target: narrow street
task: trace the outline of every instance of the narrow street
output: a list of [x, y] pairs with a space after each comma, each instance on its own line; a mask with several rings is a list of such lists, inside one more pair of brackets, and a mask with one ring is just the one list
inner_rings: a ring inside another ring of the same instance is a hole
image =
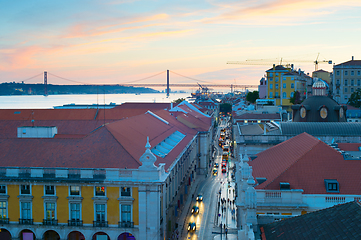
[[[216, 175], [209, 173], [207, 177], [200, 182], [194, 197], [190, 203], [189, 208], [184, 208], [189, 211], [185, 216], [185, 225], [180, 235], [180, 239], [189, 239], [193, 240], [200, 239], [236, 239], [236, 211], [233, 201], [235, 196], [234, 189], [235, 185], [231, 178], [232, 173], [232, 168], [234, 164], [232, 160], [228, 161], [226, 173], [222, 173], [221, 168], [223, 150], [218, 144], [218, 138], [215, 138], [214, 146], [216, 147], [216, 152], [215, 163], [218, 163], [218, 171]], [[188, 231], [187, 228], [189, 222], [196, 222], [196, 231]], [[193, 206], [197, 206], [199, 209], [199, 214], [192, 214], [191, 210]], [[217, 131], [217, 137], [220, 133], [220, 129], [225, 128], [226, 124], [222, 122]], [[203, 201], [196, 201], [196, 196], [201, 193], [203, 197]], [[228, 232], [226, 237], [225, 231], [226, 227]]]

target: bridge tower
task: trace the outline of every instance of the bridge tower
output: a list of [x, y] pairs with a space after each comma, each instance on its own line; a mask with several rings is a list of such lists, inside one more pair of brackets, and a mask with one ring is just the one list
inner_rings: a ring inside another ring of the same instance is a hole
[[44, 71], [44, 96], [48, 96], [47, 83], [47, 71]]
[[169, 97], [170, 88], [169, 87], [169, 70], [167, 70], [167, 83], [166, 96]]

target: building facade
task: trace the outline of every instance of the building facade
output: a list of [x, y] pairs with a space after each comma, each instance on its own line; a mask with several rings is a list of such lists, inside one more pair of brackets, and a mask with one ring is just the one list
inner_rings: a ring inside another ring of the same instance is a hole
[[[4, 119], [0, 131], [0, 230], [0, 239], [13, 239], [30, 240], [34, 239], [105, 240], [148, 239], [168, 239], [177, 228], [179, 212], [182, 208], [198, 174], [207, 174], [210, 153], [209, 144], [212, 134], [212, 118], [188, 103], [183, 103], [175, 109], [149, 111], [118, 120], [114, 118], [105, 124], [98, 126], [95, 120], [99, 112], [91, 110], [80, 111], [73, 109], [50, 110], [42, 116], [48, 120], [40, 120], [43, 110], [34, 110], [31, 116], [37, 116], [37, 120], [10, 120], [21, 115], [22, 110], [1, 111]], [[74, 121], [75, 114], [84, 116], [84, 112], [89, 114], [89, 120]], [[117, 115], [124, 110], [110, 108], [105, 116]], [[72, 116], [72, 121], [63, 116]], [[82, 134], [69, 134], [78, 131]], [[59, 120], [49, 120], [55, 118]]]
[[361, 88], [361, 60], [354, 60], [353, 56], [351, 60], [337, 65], [334, 65], [333, 70], [333, 97], [338, 103], [342, 104], [346, 104], [352, 93]]
[[294, 72], [293, 67], [289, 68], [284, 68], [286, 67], [280, 65], [276, 66], [274, 64], [274, 67], [266, 71], [267, 75], [267, 91], [269, 99], [276, 99], [276, 106], [291, 106], [290, 100], [293, 96], [295, 91], [299, 92], [302, 99], [306, 98], [308, 93], [307, 87], [310, 83], [312, 87], [312, 78], [305, 74], [300, 70]]

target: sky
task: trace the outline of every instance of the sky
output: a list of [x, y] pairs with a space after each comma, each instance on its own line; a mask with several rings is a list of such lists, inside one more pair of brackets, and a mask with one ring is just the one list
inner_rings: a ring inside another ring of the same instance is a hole
[[[12, 1], [0, 0], [0, 82], [12, 82], [39, 83], [43, 82], [41, 73], [45, 71], [49, 72], [48, 83], [55, 84], [74, 84], [79, 83], [96, 84], [149, 83], [166, 83], [166, 70], [170, 70], [170, 83], [243, 84], [258, 85], [266, 70], [272, 67], [272, 62], [276, 64], [288, 62], [308, 73], [312, 74], [316, 57], [320, 61], [319, 68], [332, 72], [332, 64], [322, 63], [331, 59], [335, 65], [350, 60], [353, 55], [357, 59], [361, 59], [361, 0], [180, 0], [62, 0], [22, 0]], [[252, 64], [227, 64], [228, 61], [252, 62]]]

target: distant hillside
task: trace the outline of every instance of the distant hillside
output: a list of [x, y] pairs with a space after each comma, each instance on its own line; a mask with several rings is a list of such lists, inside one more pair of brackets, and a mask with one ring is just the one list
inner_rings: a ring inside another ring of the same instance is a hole
[[[58, 85], [48, 84], [47, 87], [48, 91], [48, 95], [63, 94], [105, 94], [132, 93], [155, 93], [160, 91], [149, 88], [139, 87], [129, 87], [117, 85]], [[44, 95], [44, 84], [34, 84], [12, 83], [2, 83], [0, 86], [0, 95]]]

